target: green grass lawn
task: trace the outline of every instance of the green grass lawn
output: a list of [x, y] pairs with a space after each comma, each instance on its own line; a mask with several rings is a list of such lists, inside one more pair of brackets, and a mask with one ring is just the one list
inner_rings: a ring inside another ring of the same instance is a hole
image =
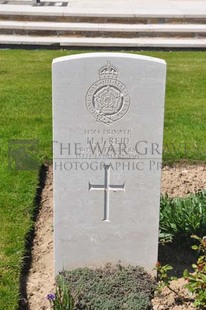
[[[51, 63], [53, 58], [74, 53], [66, 51], [42, 51], [0, 50], [0, 83], [1, 87], [0, 96], [0, 154], [1, 158], [0, 173], [0, 292], [0, 310], [15, 310], [18, 304], [19, 280], [20, 270], [24, 253], [25, 241], [25, 236], [32, 227], [31, 216], [35, 207], [34, 200], [38, 179], [38, 171], [17, 171], [8, 165], [9, 161], [8, 151], [11, 139], [38, 139], [39, 143], [37, 155], [38, 159], [41, 163], [51, 158], [52, 136], [51, 93]], [[206, 60], [206, 53], [202, 52], [144, 52], [140, 54], [148, 55], [165, 59], [168, 65], [166, 101], [164, 143], [165, 152], [163, 161], [186, 160], [192, 160], [205, 161], [206, 141]]]

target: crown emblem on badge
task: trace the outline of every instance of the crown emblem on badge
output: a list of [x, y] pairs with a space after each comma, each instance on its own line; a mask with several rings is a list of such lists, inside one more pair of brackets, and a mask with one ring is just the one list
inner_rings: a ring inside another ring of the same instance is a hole
[[117, 79], [118, 75], [118, 71], [117, 68], [110, 64], [112, 63], [108, 62], [106, 63], [108, 64], [99, 69], [99, 75], [100, 79]]
[[96, 120], [96, 122], [100, 122], [106, 125], [109, 125], [117, 121], [123, 117], [127, 112], [129, 108], [130, 104], [130, 97], [127, 89], [124, 84], [117, 79], [119, 73], [117, 68], [109, 61], [98, 70], [99, 76], [99, 80], [92, 84], [87, 93], [86, 100], [86, 105], [88, 110], [93, 116]]

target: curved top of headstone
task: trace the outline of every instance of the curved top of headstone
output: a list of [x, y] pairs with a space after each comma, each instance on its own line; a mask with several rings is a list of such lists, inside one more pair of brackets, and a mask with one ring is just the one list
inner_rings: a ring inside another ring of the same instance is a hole
[[56, 58], [53, 60], [53, 64], [57, 62], [60, 62], [70, 60], [86, 58], [101, 58], [105, 57], [124, 58], [137, 59], [142, 60], [159, 63], [166, 65], [166, 62], [162, 59], [157, 58], [148, 56], [132, 54], [128, 53], [107, 52], [98, 52], [96, 53], [84, 53], [76, 55], [70, 55]]

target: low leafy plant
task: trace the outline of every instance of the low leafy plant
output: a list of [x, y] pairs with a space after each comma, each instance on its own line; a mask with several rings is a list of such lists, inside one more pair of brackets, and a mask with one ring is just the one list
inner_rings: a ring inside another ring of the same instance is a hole
[[51, 309], [56, 310], [73, 310], [74, 308], [74, 300], [71, 294], [69, 285], [65, 281], [60, 275], [57, 280], [56, 290], [55, 294], [50, 293], [50, 294], [47, 295], [47, 299], [48, 299], [50, 303]]
[[161, 243], [165, 243], [173, 241], [177, 243], [186, 244], [191, 242], [190, 236], [193, 234], [198, 235], [203, 235], [206, 230], [206, 191], [202, 191], [195, 195], [192, 195], [186, 198], [169, 198], [166, 196], [161, 198], [160, 209], [160, 230], [159, 239]]
[[101, 309], [102, 310], [115, 310], [119, 309], [138, 310], [144, 310], [151, 309], [151, 300], [155, 287], [154, 279], [150, 275], [146, 273], [142, 267], [135, 267], [131, 266], [125, 267], [118, 265], [112, 266], [111, 264], [107, 264], [104, 268], [92, 269], [86, 268], [82, 268], [72, 271], [62, 272], [61, 274], [71, 287], [71, 291], [75, 299], [74, 309], [82, 310], [86, 309], [93, 310]]
[[157, 271], [157, 291], [161, 292], [164, 287], [167, 287], [169, 290], [175, 294], [176, 298], [177, 299], [183, 303], [186, 301], [194, 301], [190, 298], [186, 298], [185, 296], [181, 295], [179, 291], [172, 288], [171, 283], [171, 281], [176, 280], [177, 280], [177, 277], [173, 277], [169, 275], [170, 271], [174, 269], [173, 268], [172, 266], [168, 264], [164, 265], [161, 265], [158, 261], [154, 269]]
[[201, 254], [200, 255], [197, 260], [197, 263], [192, 265], [194, 272], [189, 274], [188, 270], [185, 270], [183, 275], [185, 279], [187, 279], [188, 282], [185, 287], [193, 294], [194, 294], [195, 298], [194, 305], [199, 308], [201, 309], [205, 309], [206, 305], [206, 236], [202, 238], [199, 237], [195, 235], [191, 237], [199, 241], [199, 245], [194, 245], [192, 246], [193, 250], [197, 251]]
[[161, 291], [163, 287], [167, 287], [176, 294], [178, 295], [178, 293], [171, 288], [170, 283], [173, 280], [178, 279], [175, 277], [171, 277], [169, 274], [169, 273], [173, 268], [172, 266], [168, 264], [164, 265], [161, 265], [158, 261], [154, 269], [155, 270], [157, 271], [157, 282], [158, 280], [157, 290]]
[[[184, 279], [187, 280], [187, 284], [184, 287], [188, 289], [191, 294], [192, 298], [190, 299], [194, 304], [195, 307], [202, 310], [206, 309], [206, 236], [202, 238], [195, 235], [190, 236], [199, 242], [198, 246], [193, 244], [192, 249], [198, 251], [200, 255], [197, 260], [197, 263], [192, 265], [194, 272], [191, 273], [187, 270], [184, 271], [183, 274]], [[171, 281], [177, 279], [174, 277], [170, 277], [169, 272], [174, 268], [169, 265], [162, 265], [158, 262], [155, 267], [155, 269], [157, 272], [157, 282], [158, 280], [157, 290], [161, 291], [165, 286], [177, 295], [179, 299], [183, 301], [188, 299], [182, 296], [178, 292], [171, 288], [170, 283]]]

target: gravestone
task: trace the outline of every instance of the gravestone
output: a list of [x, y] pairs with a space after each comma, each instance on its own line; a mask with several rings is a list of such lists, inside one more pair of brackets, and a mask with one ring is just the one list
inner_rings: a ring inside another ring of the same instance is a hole
[[164, 61], [159, 59], [137, 55], [117, 53], [92, 53], [58, 58], [53, 60], [53, 142], [54, 196], [55, 272], [74, 269], [78, 267], [95, 267], [102, 266], [109, 262], [114, 264], [120, 262], [124, 265], [141, 265], [148, 271], [152, 270], [157, 260], [160, 194], [161, 161], [163, 129], [166, 65]]

